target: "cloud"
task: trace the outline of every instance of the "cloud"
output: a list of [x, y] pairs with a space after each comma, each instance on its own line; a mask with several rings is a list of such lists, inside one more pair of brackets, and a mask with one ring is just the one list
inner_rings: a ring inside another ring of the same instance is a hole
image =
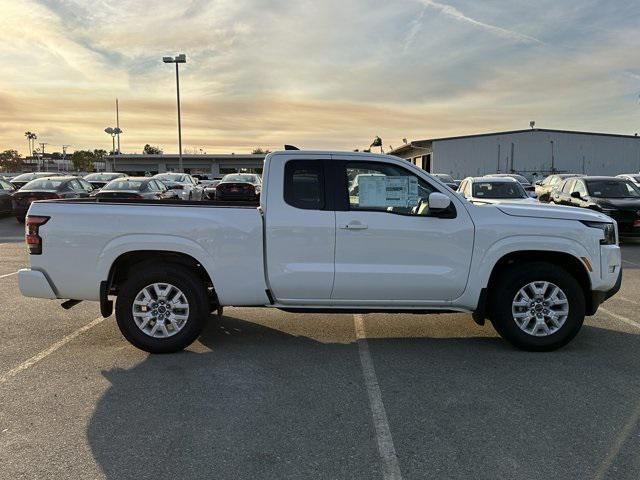
[[531, 44], [536, 44], [543, 45], [542, 41], [536, 38], [511, 30], [494, 25], [482, 22], [466, 15], [456, 8], [450, 5], [430, 0], [420, 0], [421, 4], [436, 10], [445, 15], [456, 20], [472, 25], [488, 32], [513, 41]]

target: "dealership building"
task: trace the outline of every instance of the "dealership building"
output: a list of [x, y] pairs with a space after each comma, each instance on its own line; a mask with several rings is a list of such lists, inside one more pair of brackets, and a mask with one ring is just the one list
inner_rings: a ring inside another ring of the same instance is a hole
[[[183, 154], [183, 168], [186, 173], [196, 174], [219, 175], [230, 173], [244, 172], [261, 173], [265, 154]], [[170, 171], [177, 171], [179, 167], [179, 154], [120, 154], [105, 156], [105, 170], [121, 172], [131, 175], [140, 175], [160, 173]]]
[[430, 139], [408, 142], [389, 153], [405, 159], [432, 173], [447, 173], [458, 179], [470, 176], [479, 176], [495, 173], [519, 173], [532, 180], [540, 179], [552, 173], [570, 172], [591, 175], [614, 175], [622, 173], [636, 173], [640, 171], [640, 137], [636, 135], [626, 135], [558, 130], [532, 128], [532, 129]]

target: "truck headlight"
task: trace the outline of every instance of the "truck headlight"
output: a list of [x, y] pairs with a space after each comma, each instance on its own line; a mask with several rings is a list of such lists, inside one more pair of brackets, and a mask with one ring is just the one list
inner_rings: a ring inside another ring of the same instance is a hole
[[616, 231], [614, 223], [600, 222], [586, 221], [581, 222], [588, 227], [593, 228], [597, 228], [602, 230], [605, 238], [600, 240], [600, 244], [605, 245], [612, 245], [616, 244]]

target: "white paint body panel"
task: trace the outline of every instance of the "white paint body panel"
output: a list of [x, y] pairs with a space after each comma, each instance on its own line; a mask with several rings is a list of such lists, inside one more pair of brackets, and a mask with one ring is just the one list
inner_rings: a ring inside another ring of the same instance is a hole
[[[495, 265], [505, 254], [525, 250], [561, 252], [588, 259], [593, 268], [589, 275], [592, 290], [609, 291], [615, 284], [621, 263], [619, 246], [601, 246], [602, 231], [585, 225], [581, 221], [612, 221], [609, 217], [582, 209], [528, 205], [472, 205], [418, 168], [396, 157], [366, 154], [288, 151], [271, 154], [266, 159], [260, 209], [211, 206], [48, 202], [34, 202], [28, 214], [52, 217], [39, 231], [43, 241], [43, 255], [30, 255], [31, 269], [20, 272], [21, 291], [28, 296], [68, 299], [99, 300], [99, 284], [107, 279], [112, 263], [123, 253], [142, 250], [178, 252], [193, 257], [208, 271], [222, 305], [253, 306], [270, 304], [265, 289], [271, 289], [276, 306], [379, 308], [474, 310]], [[283, 198], [283, 164], [289, 159], [327, 159], [331, 158], [379, 161], [399, 164], [438, 187], [456, 205], [456, 219], [402, 216], [377, 212], [343, 212], [299, 210], [286, 205]], [[367, 230], [346, 231], [335, 227], [354, 220], [368, 224]], [[49, 290], [40, 280], [46, 278]]]

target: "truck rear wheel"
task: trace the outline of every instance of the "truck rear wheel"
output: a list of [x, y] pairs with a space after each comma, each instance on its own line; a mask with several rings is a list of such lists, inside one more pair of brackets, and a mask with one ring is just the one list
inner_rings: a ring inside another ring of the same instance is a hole
[[543, 262], [514, 264], [500, 276], [493, 286], [490, 295], [490, 317], [494, 327], [502, 337], [519, 348], [531, 351], [550, 351], [564, 346], [576, 336], [582, 326], [585, 315], [585, 300], [583, 290], [575, 277], [558, 266]]
[[150, 266], [133, 274], [121, 285], [116, 304], [116, 319], [121, 332], [129, 342], [138, 348], [151, 353], [170, 353], [179, 351], [185, 348], [198, 338], [204, 326], [209, 311], [206, 288], [195, 274], [181, 265], [168, 264], [160, 266]]

